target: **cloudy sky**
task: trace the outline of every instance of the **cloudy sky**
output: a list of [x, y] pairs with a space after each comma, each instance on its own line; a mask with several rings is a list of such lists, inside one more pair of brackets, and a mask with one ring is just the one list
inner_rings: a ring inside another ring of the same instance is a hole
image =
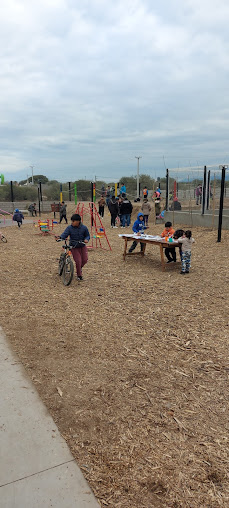
[[165, 167], [176, 168], [227, 163], [229, 159], [229, 39], [228, 35], [229, 7], [228, 0], [107, 0], [2, 0], [0, 7], [0, 103], [1, 107], [0, 124], [0, 171], [6, 178], [19, 180], [31, 173], [30, 165], [34, 165], [34, 174], [45, 174], [48, 178], [66, 181], [82, 178], [107, 178], [136, 174], [137, 164], [136, 156], [140, 156], [140, 172], [164, 177]]

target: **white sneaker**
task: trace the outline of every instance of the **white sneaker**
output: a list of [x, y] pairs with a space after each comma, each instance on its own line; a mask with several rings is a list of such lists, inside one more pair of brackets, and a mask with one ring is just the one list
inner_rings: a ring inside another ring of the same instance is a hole
[[117, 226], [113, 226], [115, 228], [119, 228]]

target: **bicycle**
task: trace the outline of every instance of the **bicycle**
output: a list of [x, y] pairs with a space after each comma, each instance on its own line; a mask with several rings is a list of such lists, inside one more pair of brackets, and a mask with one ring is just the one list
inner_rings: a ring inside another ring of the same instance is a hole
[[7, 243], [7, 240], [5, 236], [1, 233], [0, 234], [0, 240], [5, 243]]
[[[71, 258], [71, 252], [72, 248], [83, 246], [85, 245], [85, 243], [80, 241], [78, 242], [73, 246], [67, 244], [66, 240], [63, 242], [65, 242], [62, 248], [65, 251], [61, 253], [59, 260], [58, 270], [58, 274], [62, 277], [64, 285], [66, 286], [70, 285], [73, 278], [74, 271], [74, 267], [73, 262]], [[62, 239], [58, 237], [56, 237], [56, 241], [62, 241]]]

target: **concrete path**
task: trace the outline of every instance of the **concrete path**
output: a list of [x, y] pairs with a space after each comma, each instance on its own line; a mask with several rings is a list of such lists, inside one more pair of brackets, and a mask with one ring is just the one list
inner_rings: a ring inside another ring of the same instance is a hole
[[35, 388], [27, 375], [18, 358], [12, 351], [0, 326], [0, 508], [98, 508], [100, 507], [76, 463], [66, 443], [60, 434], [53, 420], [38, 395]]

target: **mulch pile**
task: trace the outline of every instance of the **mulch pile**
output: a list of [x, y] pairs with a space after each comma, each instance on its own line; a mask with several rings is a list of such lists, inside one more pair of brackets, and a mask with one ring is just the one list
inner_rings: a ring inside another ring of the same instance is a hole
[[[3, 329], [27, 371], [102, 506], [119, 508], [184, 507], [220, 507], [229, 505], [228, 473], [229, 469], [228, 438], [229, 424], [228, 405], [229, 269], [229, 231], [222, 231], [222, 243], [217, 243], [217, 232], [193, 227], [193, 233], [196, 243], [193, 248], [191, 273], [185, 277], [180, 275], [180, 262], [168, 264], [165, 273], [161, 271], [159, 246], [146, 247], [146, 257], [130, 256], [123, 263], [122, 254], [125, 242], [117, 236], [124, 230], [110, 229], [107, 209], [104, 221], [113, 251], [90, 250], [88, 264], [84, 269], [84, 282], [78, 282], [75, 277], [70, 287], [64, 286], [57, 272], [59, 254], [61, 249], [52, 236], [39, 236], [31, 224], [24, 224], [21, 230], [14, 227], [3, 230], [9, 243], [0, 245], [1, 273], [1, 311]], [[150, 225], [149, 233], [158, 234], [163, 230], [163, 225]], [[59, 234], [66, 227], [62, 224], [54, 230]]]

